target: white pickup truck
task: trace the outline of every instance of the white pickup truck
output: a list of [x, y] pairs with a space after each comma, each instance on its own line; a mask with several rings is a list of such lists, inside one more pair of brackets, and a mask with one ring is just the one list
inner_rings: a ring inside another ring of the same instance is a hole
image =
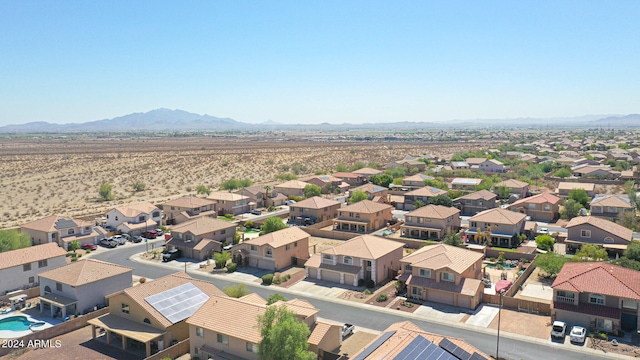
[[565, 338], [566, 330], [567, 327], [565, 322], [560, 321], [554, 321], [552, 325], [551, 336], [553, 338], [560, 338], [564, 339]]

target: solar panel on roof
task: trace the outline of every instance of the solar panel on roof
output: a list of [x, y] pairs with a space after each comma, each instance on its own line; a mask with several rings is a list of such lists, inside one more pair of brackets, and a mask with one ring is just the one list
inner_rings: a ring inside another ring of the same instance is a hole
[[461, 360], [468, 360], [472, 356], [468, 352], [461, 348], [457, 346], [457, 345], [446, 338], [443, 338], [439, 344], [439, 346], [451, 354], [452, 354], [457, 358]]
[[72, 220], [66, 219], [58, 219], [60, 220], [56, 221], [55, 228], [58, 229], [65, 229], [79, 226]]
[[394, 360], [457, 360], [454, 356], [445, 351], [422, 336], [418, 336], [407, 345], [399, 354], [394, 357]]
[[166, 318], [173, 324], [185, 319], [192, 315], [210, 298], [192, 283], [187, 283], [148, 297], [144, 299], [156, 310]]
[[353, 360], [364, 360], [380, 346], [392, 336], [396, 333], [396, 330], [392, 330], [384, 333], [370, 345], [365, 348], [362, 352], [353, 358]]
[[481, 355], [476, 352], [474, 352], [471, 356], [469, 360], [486, 360], [488, 359]]

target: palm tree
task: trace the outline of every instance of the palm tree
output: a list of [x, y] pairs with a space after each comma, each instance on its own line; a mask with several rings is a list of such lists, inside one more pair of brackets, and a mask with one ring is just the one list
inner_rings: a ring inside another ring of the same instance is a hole
[[264, 201], [265, 203], [265, 207], [267, 206], [267, 202], [269, 191], [273, 190], [272, 189], [271, 186], [267, 185], [264, 186], [265, 192], [265, 197]]

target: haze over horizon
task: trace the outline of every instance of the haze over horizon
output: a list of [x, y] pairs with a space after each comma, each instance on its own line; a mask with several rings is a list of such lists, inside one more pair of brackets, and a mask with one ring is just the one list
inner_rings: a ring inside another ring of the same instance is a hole
[[4, 1], [0, 3], [0, 47], [5, 50], [0, 58], [0, 126], [32, 122], [75, 123], [106, 119], [161, 108], [177, 109], [250, 123], [276, 122], [283, 124], [323, 123], [430, 122], [479, 119], [546, 118], [639, 113], [640, 83], [639, 1], [603, 1], [514, 3], [477, 1], [459, 2], [434, 1], [397, 4], [375, 1], [303, 3], [295, 1], [269, 2], [190, 2], [178, 4], [166, 1], [92, 3], [76, 2]]

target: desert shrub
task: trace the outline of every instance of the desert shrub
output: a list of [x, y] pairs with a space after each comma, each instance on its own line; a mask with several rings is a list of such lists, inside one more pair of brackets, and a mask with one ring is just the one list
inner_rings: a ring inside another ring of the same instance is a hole
[[233, 285], [229, 286], [223, 288], [223, 292], [230, 297], [235, 298], [239, 298], [249, 294], [250, 293], [245, 284], [240, 283], [240, 284]]
[[377, 297], [376, 301], [379, 302], [383, 302], [388, 300], [388, 295], [386, 294], [381, 294]]
[[234, 216], [233, 214], [229, 213], [225, 214], [224, 217], [228, 219], [232, 219]]
[[236, 263], [229, 263], [227, 266], [227, 271], [228, 273], [232, 273], [236, 271], [237, 265]]
[[74, 262], [78, 260], [78, 258], [76, 257], [72, 257], [71, 260], [71, 262]]
[[85, 254], [90, 254], [91, 252], [90, 248], [89, 250], [88, 248], [85, 252]]
[[372, 293], [373, 292], [369, 289], [364, 289], [362, 293], [366, 295], [371, 295]]
[[291, 277], [291, 276], [290, 274], [286, 274], [284, 277], [284, 281], [283, 279], [284, 282], [288, 281]]
[[273, 281], [274, 277], [274, 275], [272, 274], [267, 274], [262, 277], [262, 284], [265, 285], [271, 285]]
[[361, 278], [362, 279], [358, 279], [358, 286], [364, 286], [365, 280]]
[[273, 278], [272, 283], [277, 285], [282, 283], [282, 278], [278, 276]]
[[375, 283], [374, 281], [370, 279], [365, 281], [365, 285], [367, 288], [371, 288], [375, 287]]
[[268, 212], [272, 212], [276, 210], [278, 208], [274, 207], [276, 206], [270, 205], [267, 209]]

